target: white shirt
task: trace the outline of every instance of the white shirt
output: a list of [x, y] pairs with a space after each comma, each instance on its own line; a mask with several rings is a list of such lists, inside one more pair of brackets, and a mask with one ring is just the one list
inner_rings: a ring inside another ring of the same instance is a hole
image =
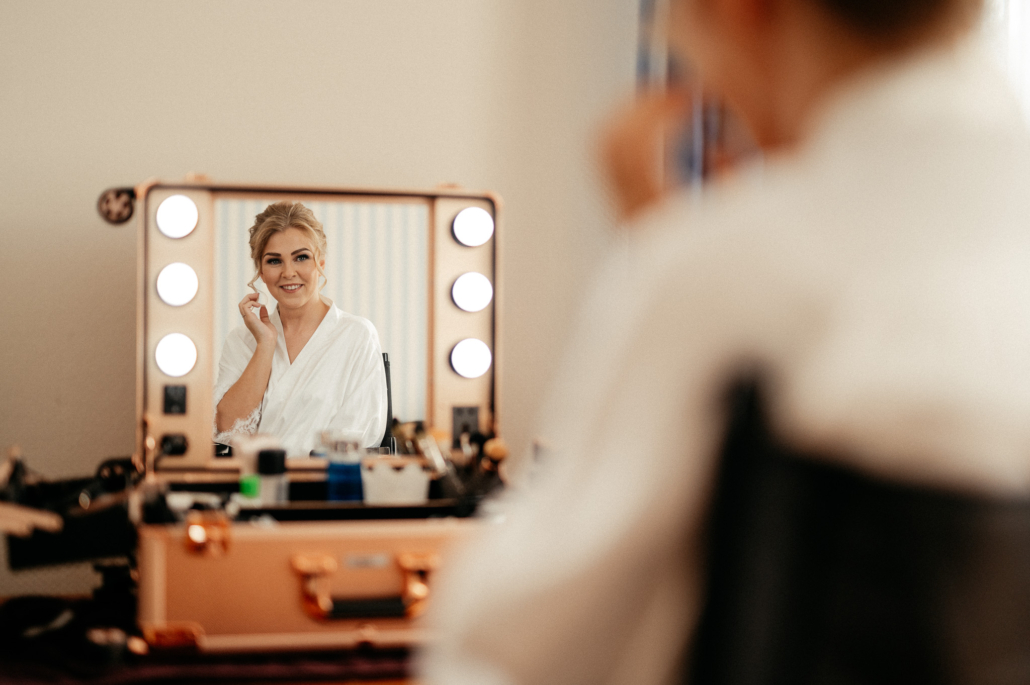
[[[261, 403], [250, 417], [236, 422], [230, 431], [216, 435], [216, 442], [228, 442], [233, 434], [264, 433], [279, 438], [290, 457], [305, 457], [319, 444], [319, 432], [330, 430], [367, 447], [379, 446], [385, 432], [387, 408], [385, 369], [377, 332], [369, 320], [342, 311], [328, 300], [329, 311], [293, 362], [289, 361], [282, 324], [277, 307], [269, 316], [278, 333], [270, 378]], [[218, 379], [214, 392], [215, 406], [243, 373], [257, 346], [255, 338], [243, 324], [227, 335], [220, 360]]]
[[764, 372], [774, 430], [795, 446], [835, 455], [856, 468], [891, 478], [996, 493], [1030, 493], [1030, 142], [1014, 97], [986, 57], [967, 48], [926, 53], [861, 76], [831, 98], [801, 149], [767, 161], [761, 175], [746, 175], [707, 191], [701, 202], [679, 197], [653, 212], [626, 258], [612, 258], [587, 303], [541, 433], [556, 447], [531, 487], [507, 501], [507, 521], [451, 560], [438, 584], [434, 617], [445, 638], [426, 658], [427, 681], [438, 685], [657, 683], [673, 681], [700, 607], [699, 533], [711, 490], [725, 419], [719, 404], [728, 382], [746, 368]]

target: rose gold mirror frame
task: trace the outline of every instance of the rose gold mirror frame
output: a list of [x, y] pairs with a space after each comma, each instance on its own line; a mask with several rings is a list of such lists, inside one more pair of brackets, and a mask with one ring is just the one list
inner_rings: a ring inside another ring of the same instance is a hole
[[[235, 458], [216, 458], [213, 454], [212, 397], [216, 360], [210, 357], [213, 346], [214, 200], [221, 195], [267, 195], [340, 200], [386, 202], [426, 202], [429, 216], [427, 397], [427, 425], [451, 433], [452, 406], [478, 407], [481, 430], [500, 434], [500, 399], [501, 361], [500, 336], [501, 264], [497, 238], [501, 231], [501, 200], [496, 194], [446, 186], [430, 191], [413, 191], [234, 185], [217, 184], [204, 180], [175, 183], [149, 181], [136, 187], [138, 209], [136, 441], [135, 459], [152, 479], [192, 482], [238, 478], [239, 464]], [[198, 348], [197, 365], [182, 378], [170, 378], [157, 368], [153, 351], [161, 337], [172, 331], [187, 334]], [[200, 284], [196, 298], [184, 306], [172, 307], [161, 301], [154, 286], [161, 267], [175, 261], [185, 262], [196, 270]], [[171, 239], [158, 232], [155, 216], [160, 202], [173, 194], [184, 194], [196, 203], [199, 213], [197, 228], [185, 238]], [[494, 285], [494, 299], [486, 309], [475, 313], [461, 311], [451, 301], [450, 288], [457, 276], [473, 269], [488, 276]], [[479, 379], [463, 379], [450, 368], [449, 355], [454, 344], [467, 337], [477, 337], [489, 345], [494, 358], [490, 371]], [[455, 215], [466, 207], [480, 207], [494, 216], [495, 235], [482, 247], [468, 248], [455, 241], [450, 228]], [[186, 386], [186, 413], [164, 414], [163, 395], [166, 384]], [[182, 456], [161, 455], [162, 438], [172, 435], [186, 436], [187, 450]], [[289, 465], [295, 476], [324, 469], [323, 460], [294, 459]]]

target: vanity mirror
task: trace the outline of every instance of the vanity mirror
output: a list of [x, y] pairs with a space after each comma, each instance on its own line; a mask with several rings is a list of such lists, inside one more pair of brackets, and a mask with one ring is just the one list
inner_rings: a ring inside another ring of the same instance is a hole
[[[149, 471], [185, 475], [236, 471], [237, 460], [214, 455], [215, 404], [213, 394], [225, 341], [243, 322], [239, 306], [257, 272], [247, 240], [256, 216], [274, 202], [299, 202], [310, 209], [324, 230], [326, 240], [323, 297], [347, 313], [367, 319], [375, 328], [383, 351], [389, 355], [393, 416], [401, 421], [420, 421], [451, 434], [456, 415], [467, 430], [470, 419], [481, 432], [498, 432], [498, 199], [490, 194], [451, 189], [416, 192], [234, 186], [207, 183], [152, 183], [136, 188], [139, 231], [137, 326], [137, 452]], [[276, 302], [260, 277], [253, 283], [270, 313]], [[291, 468], [303, 468], [308, 459], [289, 459]]]

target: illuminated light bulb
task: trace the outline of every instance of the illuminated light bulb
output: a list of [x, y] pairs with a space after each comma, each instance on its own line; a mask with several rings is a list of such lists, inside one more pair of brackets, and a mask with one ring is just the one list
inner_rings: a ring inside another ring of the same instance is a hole
[[490, 349], [483, 341], [472, 338], [468, 338], [457, 343], [452, 350], [450, 356], [451, 365], [454, 371], [465, 378], [473, 379], [481, 376], [489, 370], [492, 362], [492, 355]]
[[168, 265], [162, 269], [158, 276], [156, 283], [157, 292], [163, 301], [172, 306], [182, 306], [193, 300], [198, 291], [199, 283], [197, 274], [189, 265], [179, 262]]
[[177, 239], [189, 235], [195, 228], [198, 222], [199, 214], [197, 206], [189, 197], [180, 194], [170, 196], [160, 203], [156, 213], [156, 220], [159, 230], [167, 237]]
[[492, 237], [494, 230], [494, 221], [492, 217], [486, 210], [476, 207], [469, 207], [459, 212], [455, 218], [452, 225], [453, 235], [458, 242], [466, 246], [473, 247], [481, 246]]
[[191, 339], [182, 333], [172, 333], [163, 337], [156, 347], [155, 354], [155, 359], [158, 367], [162, 372], [171, 377], [180, 377], [185, 375], [193, 369], [197, 360], [197, 348]]
[[451, 293], [453, 302], [461, 309], [468, 312], [479, 312], [489, 305], [493, 297], [493, 287], [487, 277], [477, 272], [468, 272], [459, 277], [453, 284]]

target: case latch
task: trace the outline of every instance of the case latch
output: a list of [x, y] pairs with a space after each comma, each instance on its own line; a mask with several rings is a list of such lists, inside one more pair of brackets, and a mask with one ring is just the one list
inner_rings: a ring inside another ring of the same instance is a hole
[[428, 574], [438, 567], [439, 557], [437, 553], [402, 553], [397, 556], [396, 561], [403, 574], [403, 587], [401, 596], [347, 600], [332, 598], [331, 593], [331, 578], [338, 568], [338, 562], [333, 556], [325, 554], [307, 555], [297, 555], [292, 558], [292, 568], [301, 577], [303, 603], [307, 613], [318, 620], [368, 619], [373, 618], [414, 618], [425, 610], [429, 597]]
[[408, 617], [414, 618], [424, 612], [428, 604], [429, 594], [428, 575], [439, 566], [439, 555], [435, 553], [405, 553], [398, 556], [397, 561], [404, 575], [405, 582], [404, 599]]

